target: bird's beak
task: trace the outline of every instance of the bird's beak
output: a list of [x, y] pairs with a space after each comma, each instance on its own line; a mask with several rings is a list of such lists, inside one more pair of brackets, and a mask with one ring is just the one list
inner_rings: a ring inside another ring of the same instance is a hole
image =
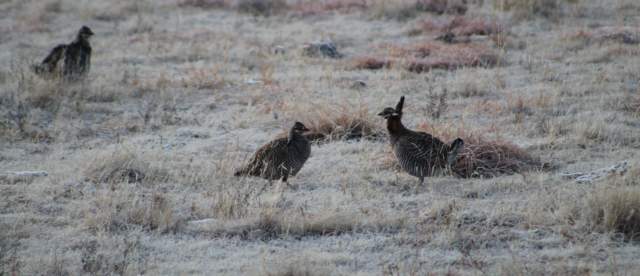
[[303, 132], [309, 131], [311, 130], [306, 127], [306, 126], [303, 128]]

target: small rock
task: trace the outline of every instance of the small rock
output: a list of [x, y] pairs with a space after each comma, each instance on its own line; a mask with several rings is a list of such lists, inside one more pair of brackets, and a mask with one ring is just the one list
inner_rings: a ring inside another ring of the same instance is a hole
[[336, 45], [332, 42], [323, 42], [319, 43], [312, 43], [305, 45], [302, 51], [302, 55], [310, 57], [322, 57], [335, 58], [335, 59], [344, 57], [343, 55], [337, 51]]
[[286, 49], [282, 46], [279, 45], [274, 47], [273, 52], [276, 55], [284, 55], [286, 53]]
[[352, 89], [361, 89], [366, 87], [367, 85], [367, 83], [361, 80], [355, 80], [351, 86]]

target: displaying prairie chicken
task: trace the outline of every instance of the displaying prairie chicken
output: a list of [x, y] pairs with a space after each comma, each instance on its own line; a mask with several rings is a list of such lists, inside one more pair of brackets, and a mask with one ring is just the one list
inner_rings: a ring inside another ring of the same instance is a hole
[[287, 137], [278, 138], [259, 148], [247, 165], [235, 172], [234, 176], [256, 176], [271, 180], [275, 180], [282, 179], [282, 181], [288, 184], [287, 180], [289, 175], [294, 176], [299, 172], [310, 155], [311, 150], [310, 143], [303, 133], [309, 130], [301, 122], [296, 122], [291, 129]]
[[459, 153], [463, 147], [464, 143], [462, 139], [458, 138], [453, 141], [451, 145], [447, 145], [437, 138], [425, 132], [418, 132], [408, 129], [403, 125], [401, 120], [404, 101], [403, 95], [395, 108], [386, 107], [382, 112], [377, 114], [387, 120], [387, 128], [389, 133], [391, 145], [395, 155], [402, 169], [411, 175], [419, 178], [422, 185], [425, 176], [430, 176], [437, 171], [452, 165], [456, 162]]
[[75, 40], [69, 44], [61, 44], [54, 47], [42, 62], [33, 66], [34, 73], [46, 78], [52, 78], [60, 76], [66, 81], [75, 81], [83, 79], [89, 73], [91, 60], [91, 54], [92, 50], [88, 39], [94, 34], [89, 27], [82, 26], [77, 35]]

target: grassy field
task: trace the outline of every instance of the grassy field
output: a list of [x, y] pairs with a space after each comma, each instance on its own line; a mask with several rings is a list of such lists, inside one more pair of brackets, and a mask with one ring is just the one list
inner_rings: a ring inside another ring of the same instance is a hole
[[[188, 274], [221, 275], [636, 275], [640, 269], [640, 5], [636, 0], [467, 0], [318, 0], [182, 0], [140, 1], [0, 0], [0, 275], [179, 275]], [[398, 170], [387, 139], [384, 119], [374, 115], [397, 102], [401, 95], [406, 96], [404, 123], [409, 128], [427, 131], [448, 142], [460, 136], [468, 143], [454, 175], [433, 176], [418, 186], [418, 179]], [[325, 135], [312, 146], [312, 155], [298, 175], [289, 180], [297, 189], [274, 183], [255, 178], [236, 178], [233, 174], [259, 146], [289, 129], [296, 120]], [[29, 68], [57, 44], [70, 42], [83, 24], [95, 31], [91, 71], [86, 82], [72, 84], [38, 78]], [[304, 50], [307, 44], [332, 41], [342, 58], [323, 57]], [[15, 171], [47, 171], [47, 176], [17, 176]], [[619, 164], [614, 173], [597, 171]]]

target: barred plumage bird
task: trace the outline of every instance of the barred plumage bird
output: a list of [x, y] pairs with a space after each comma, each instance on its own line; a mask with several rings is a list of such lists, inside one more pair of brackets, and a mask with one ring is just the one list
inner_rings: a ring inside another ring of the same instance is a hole
[[247, 165], [235, 172], [234, 176], [256, 176], [271, 180], [275, 180], [282, 179], [283, 182], [287, 183], [289, 175], [294, 176], [299, 172], [310, 155], [311, 149], [309, 142], [303, 133], [309, 130], [301, 122], [296, 122], [290, 131], [288, 136], [276, 139], [259, 148]]
[[410, 174], [419, 178], [422, 185], [425, 176], [431, 176], [435, 172], [452, 165], [456, 162], [458, 155], [464, 144], [463, 140], [459, 138], [455, 139], [451, 145], [447, 145], [437, 138], [427, 133], [413, 131], [405, 127], [401, 121], [404, 102], [404, 97], [403, 95], [395, 108], [388, 107], [378, 114], [387, 120], [387, 127], [390, 137], [391, 145], [402, 169]]
[[[54, 47], [42, 62], [33, 66], [34, 72], [42, 77], [49, 78], [61, 75], [65, 81], [75, 81], [83, 79], [88, 73], [90, 69], [91, 57], [92, 49], [89, 42], [89, 38], [94, 34], [89, 27], [82, 26], [77, 35], [75, 40], [69, 44], [61, 44]], [[62, 66], [60, 63], [61, 59], [63, 62]]]

